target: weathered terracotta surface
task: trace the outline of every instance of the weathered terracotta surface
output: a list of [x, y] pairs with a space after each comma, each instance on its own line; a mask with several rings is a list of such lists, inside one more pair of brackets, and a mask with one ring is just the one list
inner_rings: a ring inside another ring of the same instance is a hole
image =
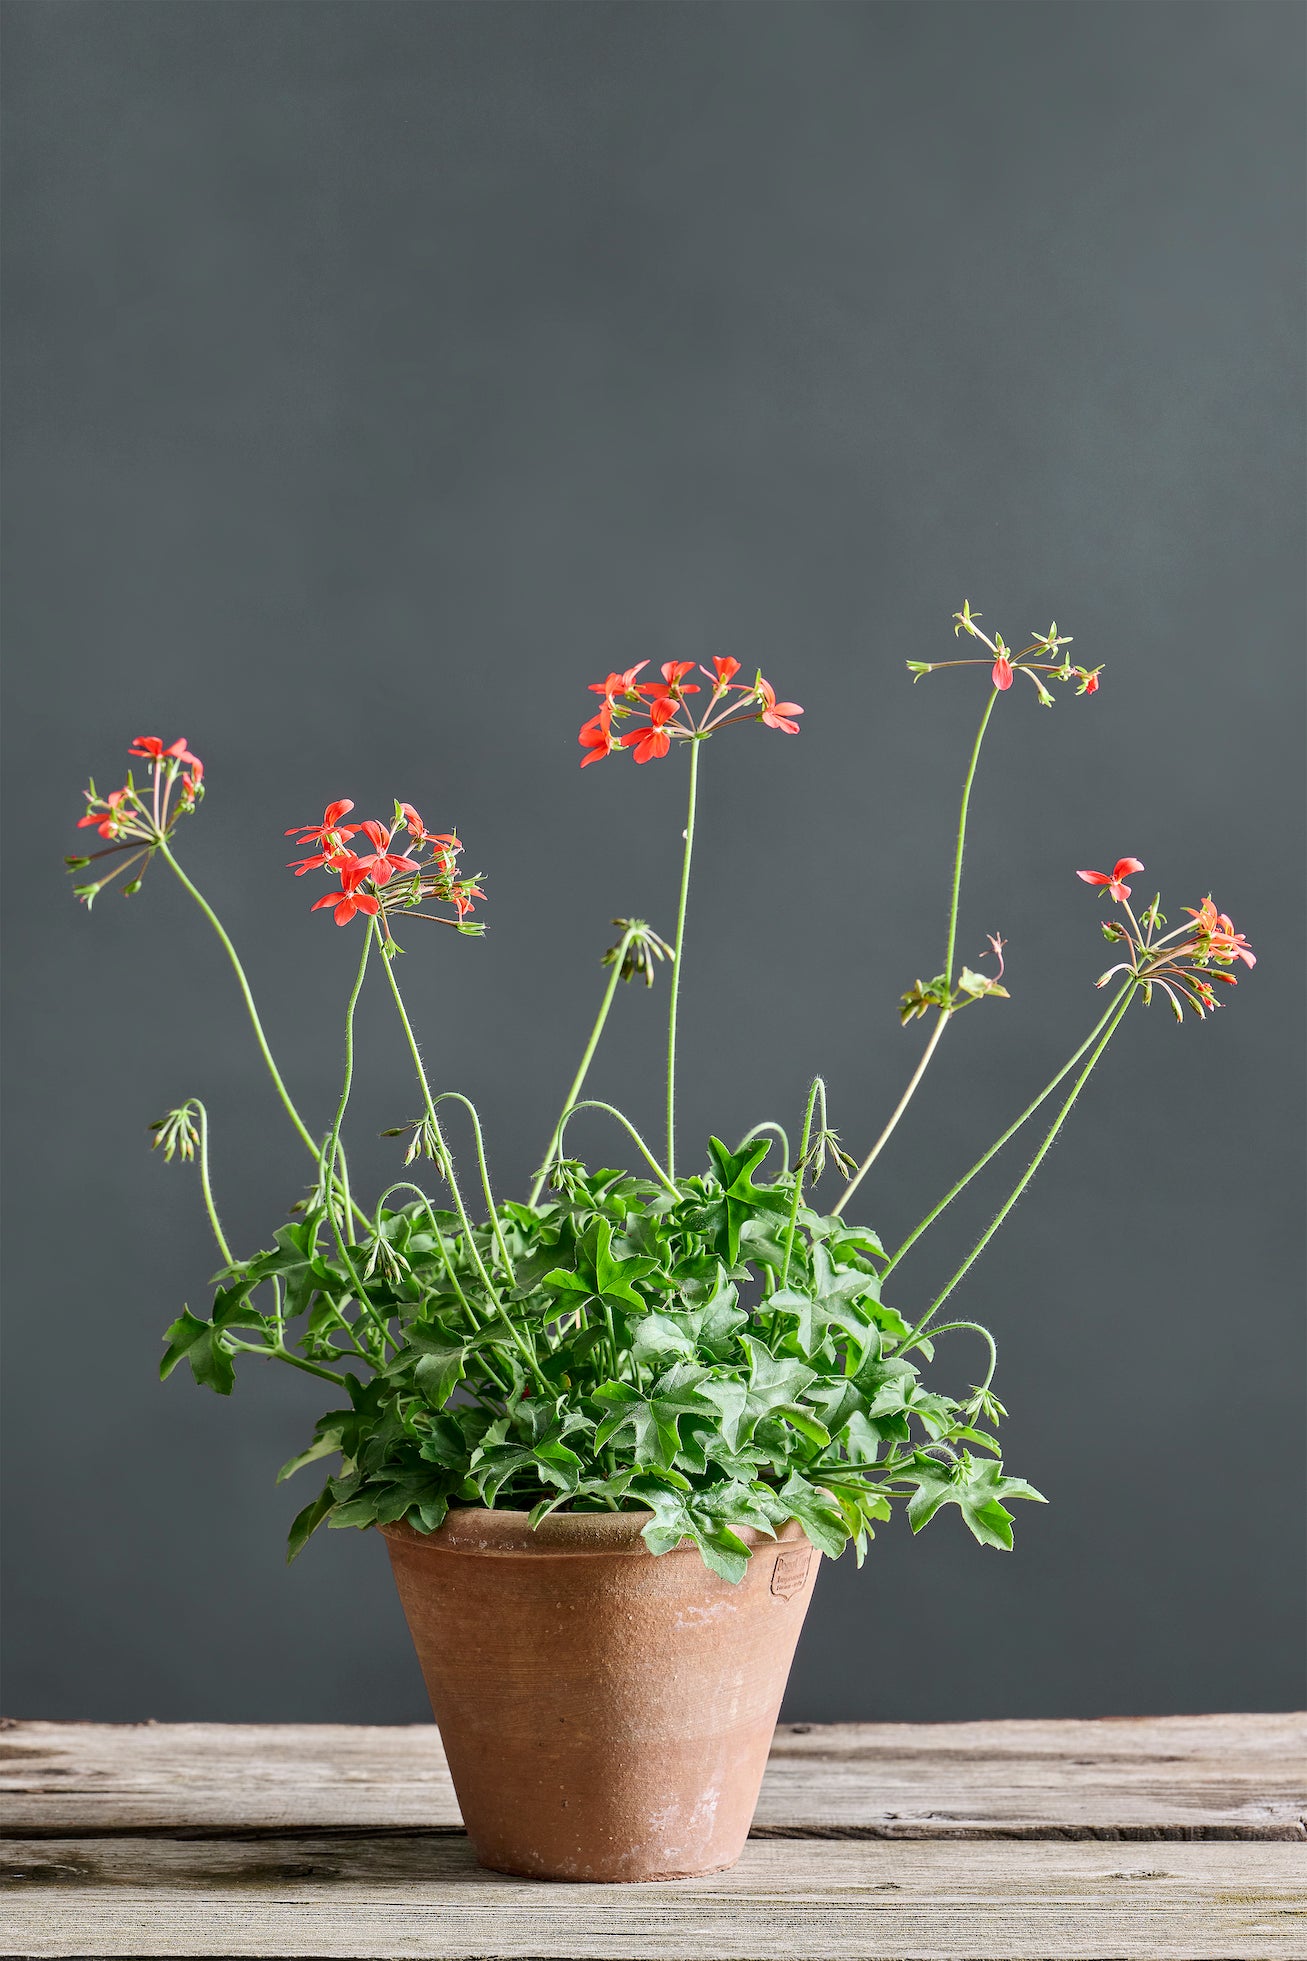
[[741, 1531], [755, 1551], [744, 1579], [735, 1587], [711, 1573], [691, 1545], [654, 1558], [639, 1537], [648, 1513], [552, 1515], [533, 1533], [524, 1513], [457, 1509], [428, 1537], [400, 1524], [382, 1528], [472, 1846], [484, 1867], [544, 1878], [627, 1882], [701, 1874], [734, 1864], [747, 1837], [790, 1664], [821, 1558], [794, 1521], [773, 1541]]

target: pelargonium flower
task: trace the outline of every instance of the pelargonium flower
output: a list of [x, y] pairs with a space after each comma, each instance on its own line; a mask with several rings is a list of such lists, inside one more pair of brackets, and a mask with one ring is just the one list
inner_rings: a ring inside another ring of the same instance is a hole
[[702, 692], [697, 684], [684, 684], [684, 676], [693, 671], [695, 663], [689, 661], [663, 663], [661, 667], [663, 681], [640, 685], [636, 691], [640, 695], [653, 701], [667, 699], [678, 701], [683, 696]]
[[358, 912], [372, 917], [380, 912], [380, 901], [374, 896], [351, 887], [342, 886], [340, 891], [326, 894], [314, 903], [310, 910], [316, 910], [333, 906], [335, 922], [338, 926], [346, 925]]
[[119, 827], [130, 814], [130, 804], [126, 810], [119, 808], [131, 796], [126, 787], [109, 793], [102, 801], [105, 808], [90, 810], [78, 820], [77, 828], [95, 827], [101, 837], [110, 840], [117, 836]]
[[700, 671], [715, 681], [717, 691], [724, 691], [732, 685], [734, 675], [740, 671], [741, 663], [732, 657], [714, 657], [713, 662], [714, 673], [710, 675], [708, 669], [701, 667]]
[[1092, 885], [1107, 887], [1111, 897], [1120, 904], [1130, 897], [1131, 887], [1123, 882], [1128, 875], [1140, 872], [1145, 868], [1142, 862], [1131, 857], [1118, 860], [1111, 873], [1105, 873], [1089, 870], [1078, 870], [1076, 874], [1080, 879]]
[[317, 827], [293, 826], [284, 835], [294, 837], [301, 846], [316, 844], [324, 851], [330, 851], [336, 843], [354, 835], [361, 829], [362, 825], [342, 825], [340, 820], [355, 807], [352, 799], [343, 799], [327, 805], [321, 824]]
[[803, 708], [799, 704], [791, 702], [778, 702], [773, 687], [760, 677], [755, 691], [763, 703], [763, 711], [760, 718], [765, 725], [789, 733], [799, 733], [797, 722], [789, 718], [804, 713]]
[[[1235, 930], [1228, 915], [1218, 914], [1209, 894], [1199, 909], [1183, 908], [1195, 922], [1193, 931], [1205, 943], [1201, 950], [1204, 955], [1228, 962], [1241, 960], [1251, 969], [1257, 962], [1244, 934]], [[1229, 981], [1230, 976], [1218, 975], [1217, 977]]]
[[583, 768], [596, 761], [605, 758], [618, 745], [611, 729], [611, 707], [606, 700], [599, 713], [582, 725], [577, 739], [589, 752], [583, 758], [580, 766]]
[[187, 765], [197, 765], [200, 761], [187, 748], [185, 738], [180, 738], [166, 748], [159, 737], [137, 736], [128, 752], [132, 755], [148, 757], [155, 763], [168, 760]]
[[617, 696], [631, 695], [636, 692], [635, 678], [649, 662], [644, 660], [622, 672], [611, 672], [602, 683], [588, 684], [589, 691], [601, 694], [605, 699], [606, 704], [611, 704]]
[[1005, 691], [1013, 685], [1014, 671], [1010, 660], [1004, 652], [998, 655], [993, 664], [992, 671], [992, 682], [996, 690]]
[[677, 703], [669, 697], [664, 696], [650, 702], [650, 723], [638, 725], [620, 738], [621, 746], [633, 749], [637, 765], [652, 759], [666, 756], [670, 748], [670, 737], [664, 725], [676, 714]]
[[421, 865], [413, 858], [389, 851], [393, 832], [375, 820], [368, 820], [355, 829], [362, 831], [373, 845], [373, 852], [361, 856], [352, 852], [341, 853], [333, 862], [341, 867], [343, 884], [352, 887], [367, 879], [378, 887], [385, 886], [396, 872], [416, 873], [421, 871]]

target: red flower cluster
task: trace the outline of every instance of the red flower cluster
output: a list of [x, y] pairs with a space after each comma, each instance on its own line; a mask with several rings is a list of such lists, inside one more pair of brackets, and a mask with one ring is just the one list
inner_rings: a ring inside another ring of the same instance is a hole
[[1131, 975], [1140, 983], [1146, 1003], [1151, 1000], [1153, 986], [1160, 987], [1168, 997], [1178, 1020], [1183, 1020], [1182, 1000], [1201, 1018], [1219, 1005], [1211, 982], [1215, 980], [1231, 986], [1238, 984], [1236, 975], [1222, 970], [1241, 960], [1251, 969], [1257, 962], [1245, 936], [1236, 930], [1228, 916], [1218, 913], [1209, 894], [1200, 908], [1183, 908], [1193, 923], [1159, 935], [1158, 928], [1166, 923], [1156, 897], [1136, 918], [1129, 904], [1131, 889], [1124, 878], [1145, 869], [1139, 859], [1120, 859], [1109, 874], [1082, 870], [1076, 876], [1091, 884], [1106, 887], [1125, 912], [1129, 924], [1116, 920], [1102, 922], [1105, 938], [1129, 945], [1130, 957], [1107, 970], [1096, 983], [1101, 988], [1116, 974]]
[[[69, 869], [82, 869], [94, 860], [126, 852], [132, 853], [103, 879], [75, 888], [78, 898], [89, 906], [103, 887], [142, 860], [147, 862], [155, 850], [168, 839], [179, 817], [192, 813], [204, 795], [204, 766], [182, 737], [166, 747], [159, 737], [137, 736], [128, 753], [149, 760], [149, 786], [137, 786], [130, 772], [125, 786], [101, 796], [92, 782], [85, 794], [87, 807], [77, 828], [93, 828], [108, 846], [89, 857], [68, 857]], [[139, 889], [141, 872], [122, 889], [129, 894]]]
[[[381, 918], [388, 940], [391, 936], [386, 914], [398, 910], [460, 926], [483, 891], [473, 880], [457, 876], [457, 858], [463, 847], [457, 835], [431, 833], [412, 804], [396, 803], [393, 825], [387, 826], [374, 819], [351, 825], [341, 821], [355, 808], [351, 799], [329, 803], [318, 827], [293, 827], [285, 834], [316, 850], [287, 866], [298, 876], [324, 868], [339, 878], [339, 888], [316, 900], [311, 911], [331, 907], [336, 924], [344, 926], [358, 914]], [[424, 899], [452, 906], [454, 918], [417, 911]], [[362, 852], [350, 848], [349, 839], [362, 835], [372, 849]], [[397, 830], [407, 834], [405, 851], [391, 849]]]
[[989, 665], [993, 688], [1004, 693], [1012, 687], [1016, 674], [1024, 673], [1035, 688], [1041, 705], [1052, 706], [1055, 699], [1039, 676], [1062, 682], [1077, 680], [1077, 695], [1091, 695], [1099, 691], [1101, 667], [1092, 669], [1073, 664], [1062, 650], [1071, 643], [1070, 636], [1059, 636], [1055, 621], [1045, 633], [1033, 633], [1029, 645], [1015, 653], [998, 633], [991, 638], [975, 624], [981, 616], [972, 612], [966, 601], [961, 610], [954, 614], [955, 636], [965, 632], [989, 651], [972, 659], [937, 662], [908, 661], [906, 665], [915, 680], [938, 669], [977, 664]]
[[[700, 738], [732, 722], [756, 720], [783, 732], [798, 733], [796, 717], [804, 712], [797, 703], [778, 702], [773, 687], [758, 673], [752, 685], [734, 682], [741, 663], [730, 657], [714, 658], [712, 669], [699, 669], [713, 685], [698, 720], [687, 698], [704, 692], [700, 685], [684, 678], [696, 669], [692, 661], [663, 663], [660, 682], [638, 683], [636, 678], [648, 664], [646, 660], [624, 671], [610, 673], [603, 682], [589, 684], [590, 691], [602, 696], [602, 708], [580, 728], [578, 740], [587, 752], [581, 762], [583, 768], [622, 747], [633, 751], [637, 765], [668, 754], [673, 738]], [[615, 733], [614, 720], [632, 715], [642, 707], [648, 718], [621, 734]]]

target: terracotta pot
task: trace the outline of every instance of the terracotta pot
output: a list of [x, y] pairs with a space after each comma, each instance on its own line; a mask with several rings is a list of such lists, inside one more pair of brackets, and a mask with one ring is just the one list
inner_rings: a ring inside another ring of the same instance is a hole
[[755, 1551], [743, 1581], [734, 1586], [710, 1572], [690, 1543], [655, 1558], [639, 1535], [650, 1514], [553, 1514], [533, 1532], [524, 1513], [467, 1508], [452, 1511], [437, 1532], [425, 1536], [402, 1524], [382, 1528], [471, 1843], [482, 1866], [535, 1877], [598, 1881], [633, 1881], [696, 1875], [733, 1865], [747, 1837], [795, 1645], [809, 1602], [820, 1557], [794, 1521], [773, 1540], [741, 1530]]

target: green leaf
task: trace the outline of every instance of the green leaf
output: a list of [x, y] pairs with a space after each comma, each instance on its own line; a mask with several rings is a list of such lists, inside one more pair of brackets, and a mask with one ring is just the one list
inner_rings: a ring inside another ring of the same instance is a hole
[[231, 1394], [235, 1379], [232, 1358], [211, 1322], [201, 1321], [185, 1307], [183, 1313], [166, 1331], [165, 1338], [169, 1345], [160, 1363], [160, 1380], [167, 1379], [183, 1356], [188, 1361], [197, 1384], [209, 1387], [219, 1394]]
[[312, 1535], [332, 1511], [335, 1503], [329, 1482], [315, 1500], [297, 1514], [289, 1529], [286, 1558], [288, 1565], [296, 1558]]
[[464, 1343], [426, 1341], [423, 1346], [427, 1349], [414, 1368], [414, 1381], [430, 1407], [439, 1410], [443, 1408], [465, 1375], [466, 1348]]
[[333, 1454], [341, 1448], [342, 1432], [337, 1427], [321, 1433], [306, 1450], [288, 1460], [277, 1473], [276, 1482], [281, 1483], [308, 1464]]
[[791, 1516], [797, 1519], [814, 1545], [829, 1557], [838, 1558], [849, 1538], [849, 1528], [839, 1503], [828, 1493], [817, 1488], [797, 1473], [793, 1473], [780, 1488], [779, 1497]]

